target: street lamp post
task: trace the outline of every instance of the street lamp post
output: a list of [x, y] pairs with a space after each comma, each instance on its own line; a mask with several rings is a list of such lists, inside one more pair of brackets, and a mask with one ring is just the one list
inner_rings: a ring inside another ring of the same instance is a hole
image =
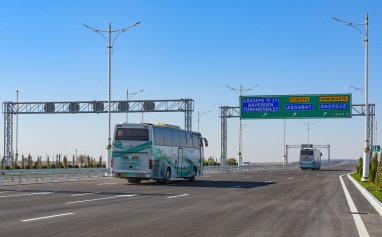
[[[145, 90], [136, 91], [138, 92], [129, 93], [128, 89], [127, 88], [126, 99], [126, 123], [128, 123], [128, 113], [129, 107], [128, 103], [129, 99], [133, 97], [135, 95], [140, 93], [144, 91]], [[130, 98], [129, 96], [130, 94]]]
[[[242, 121], [240, 116], [240, 120], [239, 137], [239, 153], [238, 151], [239, 159], [239, 166], [243, 165], [242, 164]], [[232, 90], [236, 92], [239, 92], [239, 95], [242, 96], [247, 92], [253, 89], [258, 86], [256, 83], [256, 85], [250, 88], [248, 88], [244, 89], [241, 84], [240, 87], [240, 89], [233, 88], [227, 85], [225, 86]]]
[[359, 23], [347, 22], [337, 18], [333, 17], [334, 20], [341, 22], [345, 24], [354, 28], [361, 33], [361, 34], [363, 38], [363, 32], [356, 26], [365, 26], [365, 36], [364, 40], [365, 46], [365, 87], [365, 92], [364, 96], [365, 104], [365, 140], [363, 152], [363, 172], [361, 180], [365, 182], [368, 181], [369, 166], [370, 154], [370, 142], [368, 138], [369, 126], [369, 113], [368, 90], [368, 14], [366, 14], [366, 16], [365, 23]]
[[[93, 28], [87, 25], [83, 24], [86, 27], [99, 34], [106, 40], [106, 36], [102, 33], [107, 33], [107, 40], [108, 62], [108, 143], [106, 148], [107, 150], [108, 166], [110, 169], [111, 149], [111, 55], [113, 46], [116, 39], [119, 35], [133, 27], [141, 23], [137, 22], [126, 28], [114, 30], [112, 30], [111, 23], [109, 23], [109, 26], [107, 30], [101, 30]], [[112, 33], [118, 33], [116, 36], [112, 37]]]
[[212, 111], [206, 111], [208, 112], [200, 113], [198, 110], [198, 132], [199, 132], [200, 118], [200, 116], [202, 116], [211, 112]]
[[307, 121], [309, 122], [302, 122], [303, 124], [307, 126], [308, 134], [308, 144], [310, 144], [310, 140], [309, 139], [310, 135], [310, 131], [311, 125], [312, 125], [316, 124], [313, 122]]

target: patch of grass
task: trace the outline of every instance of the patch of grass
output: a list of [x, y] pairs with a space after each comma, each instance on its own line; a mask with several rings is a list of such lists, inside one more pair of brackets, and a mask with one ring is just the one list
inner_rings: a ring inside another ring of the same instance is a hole
[[368, 182], [361, 182], [361, 177], [358, 173], [354, 173], [350, 175], [367, 190], [375, 197], [381, 202], [382, 202], [382, 189], [379, 189], [374, 183]]

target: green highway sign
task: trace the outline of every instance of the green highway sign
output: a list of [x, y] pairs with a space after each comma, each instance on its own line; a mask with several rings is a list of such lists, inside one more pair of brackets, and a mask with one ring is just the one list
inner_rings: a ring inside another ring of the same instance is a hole
[[380, 152], [381, 148], [380, 150], [380, 145], [372, 145], [372, 151]]
[[244, 96], [240, 96], [240, 115], [241, 119], [291, 119], [314, 118], [351, 118], [352, 115], [351, 110], [351, 94], [330, 94], [310, 95], [306, 95], [264, 95]]

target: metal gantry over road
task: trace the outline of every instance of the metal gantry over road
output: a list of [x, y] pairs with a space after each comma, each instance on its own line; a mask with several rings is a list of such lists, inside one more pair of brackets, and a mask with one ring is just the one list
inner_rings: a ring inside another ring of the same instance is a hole
[[[13, 116], [19, 114], [72, 114], [107, 113], [109, 112], [108, 101], [81, 101], [59, 102], [3, 102], [3, 106], [2, 110], [4, 115], [4, 159], [7, 165], [10, 165], [13, 158]], [[192, 130], [192, 113], [194, 109], [194, 100], [186, 98], [187, 99], [163, 100], [127, 100], [111, 101], [110, 104], [110, 113], [136, 113], [159, 112], [184, 112], [184, 126], [185, 130]]]
[[[222, 165], [226, 164], [227, 156], [227, 138], [228, 140], [227, 119], [230, 118], [240, 118], [240, 106], [221, 106], [219, 115], [221, 119], [221, 163]], [[373, 128], [375, 117], [375, 104], [369, 104], [368, 108], [369, 112], [369, 123], [368, 137], [370, 148], [374, 143], [374, 133], [373, 135], [374, 130]], [[352, 104], [352, 116], [365, 116], [365, 104]], [[283, 165], [287, 165], [287, 163]]]

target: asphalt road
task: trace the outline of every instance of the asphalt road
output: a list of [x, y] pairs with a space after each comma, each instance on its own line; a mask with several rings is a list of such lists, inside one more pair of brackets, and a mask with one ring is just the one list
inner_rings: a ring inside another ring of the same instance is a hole
[[124, 179], [114, 179], [89, 181], [0, 186], [0, 237], [33, 236], [163, 236], [289, 236], [343, 236], [350, 237], [359, 235], [353, 216], [357, 215], [361, 218], [370, 236], [382, 236], [382, 219], [347, 178], [343, 177], [344, 182], [357, 208], [358, 213], [351, 213], [339, 176], [350, 172], [355, 167], [348, 165], [339, 165], [319, 171], [303, 171], [292, 169], [233, 174], [209, 174], [199, 178], [194, 182], [175, 180], [169, 185], [161, 185], [151, 181], [144, 182], [139, 185], [128, 184]]

